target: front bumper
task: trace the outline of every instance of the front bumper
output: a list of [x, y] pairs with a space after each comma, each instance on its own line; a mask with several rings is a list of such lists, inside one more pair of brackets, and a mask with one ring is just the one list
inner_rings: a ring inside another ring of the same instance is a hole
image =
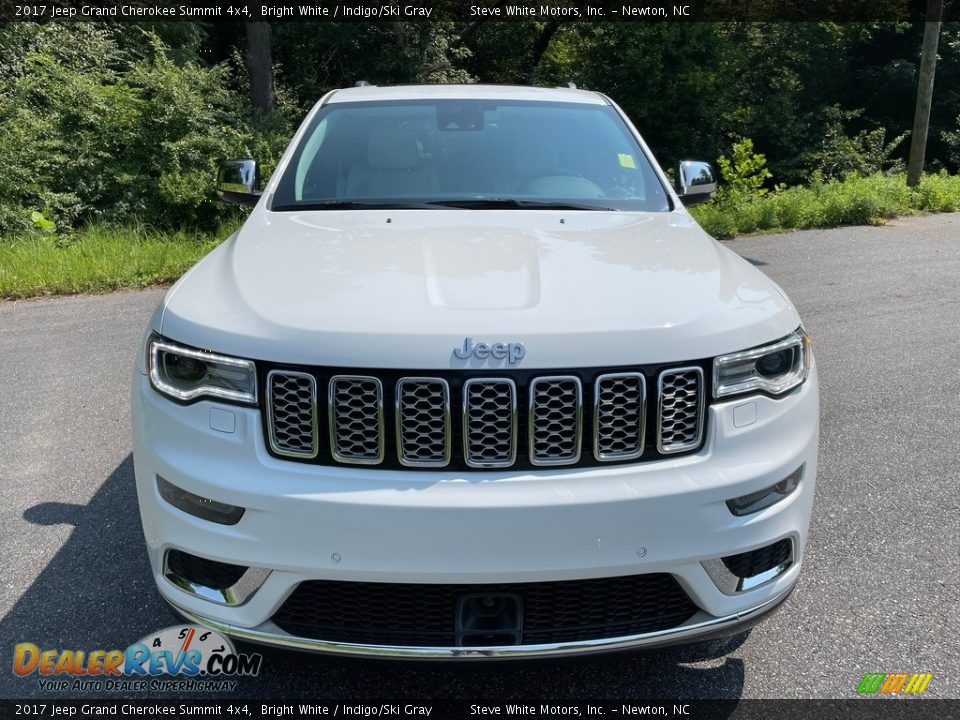
[[[403, 657], [511, 657], [568, 654], [685, 642], [735, 630], [754, 621], [786, 599], [799, 575], [815, 488], [818, 433], [817, 368], [805, 384], [779, 400], [758, 396], [714, 404], [709, 409], [705, 445], [698, 454], [649, 463], [583, 469], [457, 473], [401, 471], [304, 465], [272, 458], [265, 449], [258, 410], [204, 401], [184, 407], [153, 392], [145, 377], [135, 372], [133, 392], [134, 461], [143, 526], [154, 576], [162, 596], [188, 619], [246, 640], [324, 652]], [[647, 573], [671, 573], [699, 610], [678, 627], [639, 635], [564, 643], [483, 647], [411, 647], [334, 642], [291, 636], [270, 620], [298, 584], [309, 579], [395, 583], [502, 583], [619, 577]], [[260, 569], [258, 583], [238, 604], [228, 604], [173, 583], [164, 570], [167, 550], [181, 550], [209, 559]], [[792, 562], [781, 574], [747, 591], [732, 592], [707, 571], [712, 560], [767, 546], [786, 537], [793, 542]], [[176, 509], [158, 496], [156, 475], [191, 493], [247, 509], [240, 522], [231, 526], [213, 524]], [[750, 516], [734, 517], [725, 502], [779, 482], [802, 465], [804, 469], [800, 487], [781, 502]]]
[[228, 636], [253, 643], [332, 655], [420, 660], [464, 659], [518, 659], [538, 657], [563, 657], [642, 649], [649, 649], [725, 637], [747, 630], [773, 613], [788, 599], [795, 586], [791, 585], [778, 596], [755, 607], [723, 617], [710, 617], [703, 614], [676, 628], [655, 632], [593, 640], [543, 644], [477, 647], [450, 647], [394, 646], [324, 641], [292, 636], [269, 624], [258, 628], [248, 628], [217, 621], [181, 608], [168, 600], [173, 611], [189, 622], [206, 626]]

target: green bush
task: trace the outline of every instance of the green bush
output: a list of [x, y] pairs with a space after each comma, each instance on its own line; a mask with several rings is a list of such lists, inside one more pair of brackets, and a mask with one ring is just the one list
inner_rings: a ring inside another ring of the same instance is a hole
[[951, 212], [960, 210], [960, 176], [950, 176], [944, 171], [938, 174], [923, 176], [916, 192], [919, 202], [919, 209], [934, 212]]
[[235, 73], [227, 63], [208, 67], [195, 62], [175, 63], [156, 36], [143, 30], [142, 42], [132, 51], [128, 35], [122, 47], [116, 38], [119, 30], [79, 23], [50, 25], [8, 25], [0, 29], [0, 168], [0, 233], [29, 229], [32, 211], [42, 211], [60, 226], [70, 227], [92, 222], [143, 222], [160, 228], [189, 227], [211, 229], [238, 212], [214, 199], [213, 182], [218, 162], [230, 156], [256, 156], [270, 166], [283, 148], [291, 124], [283, 113], [256, 123], [243, 93], [236, 89]]
[[718, 198], [721, 202], [728, 196], [738, 199], [747, 198], [753, 199], [763, 197], [768, 192], [763, 186], [772, 176], [768, 169], [765, 155], [754, 151], [753, 141], [748, 137], [732, 145], [731, 158], [721, 155], [717, 161], [721, 177], [725, 184], [719, 191]]
[[771, 176], [764, 155], [754, 151], [753, 140], [746, 138], [732, 145], [730, 156], [722, 155], [717, 162], [722, 183], [713, 202], [708, 205], [699, 207], [697, 217], [712, 228], [708, 231], [716, 237], [723, 239], [731, 237], [738, 233], [748, 233], [771, 227], [775, 222], [775, 214], [771, 206], [760, 202], [770, 191], [763, 186]]
[[707, 233], [719, 240], [725, 240], [733, 238], [741, 231], [733, 215], [724, 208], [713, 202], [692, 206], [691, 213]]
[[852, 136], [847, 134], [845, 123], [858, 118], [863, 114], [863, 110], [843, 111], [838, 104], [825, 108], [825, 128], [817, 148], [804, 155], [804, 163], [812, 173], [818, 173], [826, 179], [841, 179], [853, 175], [870, 175], [880, 172], [902, 172], [904, 168], [903, 159], [895, 156], [909, 133], [903, 133], [887, 141], [887, 129], [880, 127], [860, 131]]
[[953, 131], [944, 130], [941, 134], [941, 138], [947, 147], [948, 155], [951, 161], [956, 165], [960, 165], [960, 115], [956, 120], [957, 129]]
[[855, 224], [876, 224], [893, 217], [913, 214], [919, 211], [945, 212], [960, 209], [960, 177], [943, 173], [923, 176], [917, 189], [909, 189], [904, 174], [888, 175], [878, 173], [865, 177], [853, 174], [844, 180], [833, 179], [825, 182], [817, 176], [811, 185], [781, 188], [760, 198], [742, 193], [728, 194], [713, 201], [691, 208], [691, 212], [705, 230], [718, 239], [728, 239], [737, 235], [766, 230], [803, 229]]

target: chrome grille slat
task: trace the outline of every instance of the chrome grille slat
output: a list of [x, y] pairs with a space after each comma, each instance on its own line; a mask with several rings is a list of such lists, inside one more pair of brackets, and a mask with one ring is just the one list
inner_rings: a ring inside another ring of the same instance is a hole
[[594, 389], [594, 456], [599, 461], [620, 461], [638, 458], [643, 454], [646, 410], [646, 384], [644, 374], [635, 372], [603, 374], [596, 379]]
[[346, 463], [359, 464], [378, 464], [384, 460], [385, 435], [384, 428], [383, 393], [381, 381], [377, 377], [354, 375], [337, 375], [330, 378], [328, 393], [328, 411], [330, 431], [331, 452], [335, 460]]
[[402, 465], [410, 467], [440, 467], [449, 464], [451, 455], [451, 429], [450, 392], [448, 383], [441, 378], [418, 377], [404, 377], [397, 382], [396, 390], [397, 458]]
[[277, 454], [289, 457], [312, 458], [317, 456], [319, 445], [317, 415], [317, 390], [315, 377], [307, 373], [275, 370], [267, 375], [268, 410], [267, 417], [269, 442], [272, 450]]
[[684, 367], [665, 370], [661, 372], [658, 381], [659, 402], [657, 443], [659, 453], [670, 454], [692, 449], [700, 444], [703, 430], [704, 386], [703, 370], [698, 367]]
[[529, 428], [528, 437], [530, 462], [535, 465], [556, 465], [576, 463], [580, 458], [582, 411], [582, 390], [579, 378], [575, 376], [547, 376], [533, 379], [529, 386]]
[[515, 382], [507, 378], [468, 379], [463, 386], [463, 449], [464, 461], [469, 467], [483, 468], [508, 467], [515, 462], [517, 451], [517, 396]]

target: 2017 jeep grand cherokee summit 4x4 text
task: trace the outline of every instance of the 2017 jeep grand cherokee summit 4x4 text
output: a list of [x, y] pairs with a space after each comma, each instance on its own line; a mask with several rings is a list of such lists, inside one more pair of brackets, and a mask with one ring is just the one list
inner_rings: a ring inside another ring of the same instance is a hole
[[704, 234], [680, 203], [708, 196], [714, 187], [709, 165], [683, 162], [678, 197], [627, 117], [602, 94], [571, 89], [465, 86], [365, 87], [330, 92], [309, 113], [261, 194], [253, 160], [225, 162], [217, 187], [223, 198], [255, 206], [243, 226], [172, 287], [151, 321], [133, 380], [134, 456], [140, 507], [153, 572], [162, 596], [185, 618], [247, 640], [328, 652], [407, 657], [504, 657], [563, 654], [680, 642], [744, 627], [784, 601], [798, 579], [814, 494], [818, 436], [817, 372], [799, 316], [781, 290], [751, 265]]

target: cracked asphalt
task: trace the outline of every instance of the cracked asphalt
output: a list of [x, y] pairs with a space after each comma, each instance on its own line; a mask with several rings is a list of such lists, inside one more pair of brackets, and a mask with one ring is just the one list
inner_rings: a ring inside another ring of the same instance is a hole
[[[958, 508], [960, 441], [960, 213], [898, 219], [883, 227], [858, 227], [743, 238], [728, 244], [775, 279], [795, 302], [812, 334], [821, 375], [822, 425], [820, 472], [805, 570], [798, 588], [780, 612], [747, 635], [727, 641], [639, 654], [537, 663], [434, 665], [351, 661], [267, 650], [261, 676], [240, 682], [236, 695], [270, 697], [508, 700], [512, 698], [851, 698], [864, 672], [934, 672], [927, 697], [960, 698], [957, 656], [960, 645], [960, 512]], [[0, 698], [57, 697], [40, 691], [35, 677], [22, 679], [11, 673], [13, 645], [26, 641], [48, 648], [121, 648], [172, 621], [153, 586], [142, 541], [130, 456], [128, 388], [134, 350], [163, 290], [0, 303]]]

